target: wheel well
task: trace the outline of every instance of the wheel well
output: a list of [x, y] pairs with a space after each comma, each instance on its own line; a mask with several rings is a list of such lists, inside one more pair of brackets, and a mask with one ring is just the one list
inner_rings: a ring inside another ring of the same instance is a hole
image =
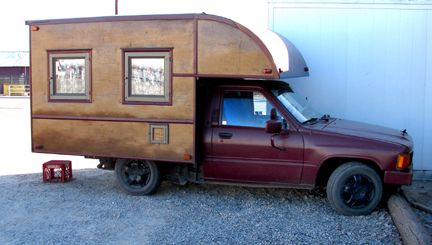
[[316, 185], [319, 186], [326, 186], [331, 174], [340, 166], [346, 163], [351, 162], [359, 162], [364, 164], [370, 167], [376, 171], [381, 178], [382, 180], [383, 178], [383, 173], [382, 171], [376, 162], [367, 159], [349, 158], [331, 158], [326, 160], [321, 164], [316, 179]]

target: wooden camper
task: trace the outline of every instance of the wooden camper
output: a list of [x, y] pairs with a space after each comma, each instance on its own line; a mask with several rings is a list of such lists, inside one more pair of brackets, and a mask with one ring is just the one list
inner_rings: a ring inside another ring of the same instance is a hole
[[[195, 162], [195, 107], [195, 90], [196, 80], [203, 77], [247, 78], [266, 79], [279, 79], [280, 73], [269, 50], [257, 36], [246, 28], [226, 18], [204, 14], [188, 15], [124, 16], [34, 21], [26, 22], [30, 29], [31, 69], [31, 97], [32, 151], [37, 152], [102, 157], [148, 159], [177, 162]], [[140, 54], [149, 59], [163, 59], [163, 88], [156, 96], [131, 92], [133, 75], [128, 69], [135, 69], [131, 65], [133, 58], [142, 58]], [[67, 66], [59, 63], [68, 60], [85, 60], [85, 65], [75, 69], [73, 76], [80, 76], [85, 82], [84, 87], [72, 92], [64, 91], [57, 87], [60, 82], [59, 76], [68, 76]]]

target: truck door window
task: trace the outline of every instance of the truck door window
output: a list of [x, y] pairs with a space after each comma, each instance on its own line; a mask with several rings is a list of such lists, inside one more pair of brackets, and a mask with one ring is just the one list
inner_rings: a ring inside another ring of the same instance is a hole
[[270, 112], [273, 107], [269, 101], [264, 97], [262, 93], [258, 92], [246, 91], [224, 91], [223, 101], [222, 116], [221, 124], [223, 125], [240, 126], [265, 128], [265, 122], [270, 119]]

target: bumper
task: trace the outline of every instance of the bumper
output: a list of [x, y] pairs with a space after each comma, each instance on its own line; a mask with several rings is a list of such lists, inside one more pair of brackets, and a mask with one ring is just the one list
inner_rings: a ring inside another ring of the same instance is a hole
[[413, 176], [413, 173], [411, 169], [409, 172], [391, 171], [385, 171], [384, 176], [384, 182], [385, 184], [402, 185], [411, 185]]

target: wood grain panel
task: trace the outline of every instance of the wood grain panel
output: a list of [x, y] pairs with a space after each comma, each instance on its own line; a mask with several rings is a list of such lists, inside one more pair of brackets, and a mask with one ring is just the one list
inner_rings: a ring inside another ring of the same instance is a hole
[[[33, 114], [85, 116], [100, 116], [146, 118], [152, 118], [193, 119], [194, 77], [173, 77], [173, 89], [172, 106], [144, 105], [122, 105], [122, 81], [123, 77], [122, 70], [122, 48], [154, 48], [173, 47], [173, 73], [189, 74], [193, 72], [193, 20], [160, 20], [155, 21], [102, 22], [92, 23], [66, 24], [54, 25], [43, 25], [38, 32], [32, 32], [31, 50], [32, 54], [32, 89]], [[92, 49], [92, 104], [68, 103], [48, 103], [48, 63], [47, 50], [82, 49]]]
[[[114, 64], [121, 69], [121, 55], [120, 48], [152, 48], [175, 47], [174, 54], [174, 73], [193, 73], [193, 24], [192, 20], [158, 20], [156, 21], [138, 21], [84, 23], [52, 25], [43, 25], [38, 32], [33, 32], [32, 39], [32, 51], [35, 59], [40, 60], [47, 49], [80, 49], [84, 47], [94, 49], [99, 55], [97, 59], [100, 64]], [[109, 69], [105, 72], [111, 72]]]
[[[149, 124], [138, 122], [112, 122], [90, 121], [57, 120], [43, 119], [33, 119], [34, 130], [33, 133], [33, 146], [44, 146], [40, 151], [45, 152], [61, 153], [77, 155], [102, 156], [107, 157], [121, 157], [162, 160], [184, 162], [182, 155], [187, 154], [193, 155], [193, 124], [169, 124], [169, 144], [149, 144], [149, 138], [148, 133]], [[195, 161], [194, 156], [191, 161]]]
[[47, 91], [47, 87], [46, 83], [33, 82], [33, 87], [32, 96], [33, 104], [32, 113], [38, 115], [57, 115], [80, 116], [120, 117], [141, 118], [164, 119], [193, 120], [194, 96], [194, 78], [190, 77], [173, 77], [173, 101], [172, 106], [148, 105], [128, 105], [122, 104], [122, 91], [121, 82], [117, 80], [113, 81], [93, 78], [93, 103], [48, 103]]
[[198, 74], [204, 74], [227, 75], [244, 75], [244, 77], [255, 76], [264, 76], [263, 69], [272, 69], [273, 60], [269, 60], [257, 43], [252, 38], [233, 26], [228, 25], [223, 23], [205, 20], [198, 20]]

